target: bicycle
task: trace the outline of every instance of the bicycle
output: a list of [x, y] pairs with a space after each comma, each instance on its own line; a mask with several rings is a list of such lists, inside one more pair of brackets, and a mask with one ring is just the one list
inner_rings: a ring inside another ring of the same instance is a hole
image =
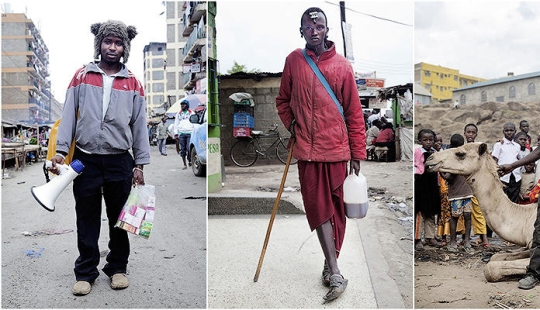
[[[287, 147], [290, 138], [282, 138], [278, 130], [278, 125], [274, 124], [272, 129], [270, 129], [268, 133], [263, 133], [263, 131], [251, 131], [253, 138], [242, 139], [238, 141], [231, 147], [230, 156], [233, 162], [240, 167], [248, 167], [253, 165], [259, 157], [268, 158], [268, 153], [266, 152], [275, 146], [276, 156], [283, 164], [286, 164], [288, 153]], [[269, 139], [274, 138], [273, 142], [267, 147], [261, 144], [261, 139]], [[291, 164], [296, 164], [297, 160], [293, 157], [291, 160]]]

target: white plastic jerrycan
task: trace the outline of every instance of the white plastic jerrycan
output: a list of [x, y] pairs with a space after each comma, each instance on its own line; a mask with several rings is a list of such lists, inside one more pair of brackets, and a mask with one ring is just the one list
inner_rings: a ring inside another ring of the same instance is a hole
[[344, 200], [346, 215], [349, 218], [365, 218], [368, 208], [368, 203], [367, 182], [365, 177], [360, 171], [358, 176], [355, 173], [349, 174], [345, 180], [343, 185], [344, 191]]

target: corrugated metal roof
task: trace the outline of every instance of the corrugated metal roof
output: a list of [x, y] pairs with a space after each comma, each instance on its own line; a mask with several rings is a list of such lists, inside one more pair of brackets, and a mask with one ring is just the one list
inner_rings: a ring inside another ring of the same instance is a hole
[[520, 80], [529, 78], [540, 77], [540, 71], [536, 72], [535, 72], [514, 76], [508, 76], [500, 78], [477, 83], [464, 87], [457, 89], [453, 90], [456, 91], [466, 90], [481, 87], [499, 84], [502, 83]]
[[428, 91], [422, 86], [418, 83], [415, 83], [414, 86], [414, 94], [415, 94], [432, 97], [432, 94]]

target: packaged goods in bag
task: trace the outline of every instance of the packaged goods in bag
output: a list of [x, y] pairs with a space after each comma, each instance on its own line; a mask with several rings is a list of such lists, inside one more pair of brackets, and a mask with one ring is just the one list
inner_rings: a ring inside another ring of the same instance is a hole
[[136, 185], [132, 189], [128, 198], [120, 214], [117, 222], [115, 226], [134, 234], [139, 235], [145, 238], [149, 238], [150, 233], [153, 226], [155, 209], [155, 199], [154, 186], [150, 185]]

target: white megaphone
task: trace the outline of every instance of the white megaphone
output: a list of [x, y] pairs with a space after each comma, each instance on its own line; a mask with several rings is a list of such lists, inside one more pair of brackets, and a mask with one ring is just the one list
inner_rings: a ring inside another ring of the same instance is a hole
[[[70, 165], [57, 165], [60, 171], [60, 174], [44, 185], [38, 187], [34, 186], [31, 189], [32, 194], [39, 204], [47, 210], [53, 212], [55, 209], [54, 204], [58, 196], [65, 188], [71, 182], [81, 173], [85, 166], [78, 160], [74, 160]], [[52, 168], [52, 161], [47, 161], [44, 168]]]

